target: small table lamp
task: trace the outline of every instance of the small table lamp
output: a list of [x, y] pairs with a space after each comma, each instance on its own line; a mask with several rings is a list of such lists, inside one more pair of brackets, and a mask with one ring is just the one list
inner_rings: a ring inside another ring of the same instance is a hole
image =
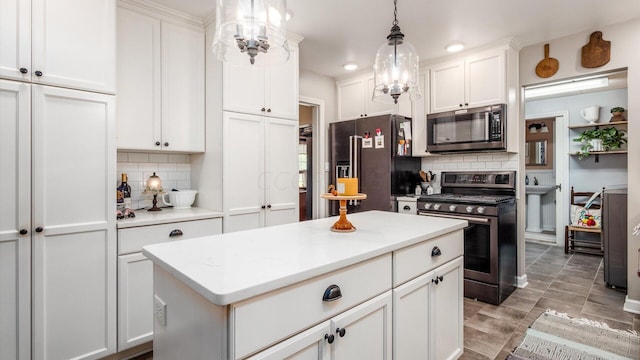
[[153, 206], [147, 211], [162, 211], [157, 205], [157, 194], [163, 194], [164, 192], [161, 181], [160, 177], [154, 172], [152, 176], [147, 180], [145, 189], [142, 194], [153, 194]]

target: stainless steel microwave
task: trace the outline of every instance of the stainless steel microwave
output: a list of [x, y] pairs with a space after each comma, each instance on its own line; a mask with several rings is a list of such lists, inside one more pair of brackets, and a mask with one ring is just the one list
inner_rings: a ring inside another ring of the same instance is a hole
[[427, 151], [434, 153], [469, 152], [474, 151], [498, 151], [506, 149], [506, 103], [497, 105], [487, 106], [427, 115]]

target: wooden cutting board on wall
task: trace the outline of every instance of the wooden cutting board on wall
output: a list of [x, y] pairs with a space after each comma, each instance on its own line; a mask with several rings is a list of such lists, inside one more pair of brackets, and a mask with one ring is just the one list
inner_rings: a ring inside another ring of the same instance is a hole
[[582, 66], [586, 68], [594, 68], [602, 66], [606, 64], [610, 61], [610, 50], [611, 42], [602, 39], [602, 32], [596, 31], [591, 34], [589, 43], [582, 47]]

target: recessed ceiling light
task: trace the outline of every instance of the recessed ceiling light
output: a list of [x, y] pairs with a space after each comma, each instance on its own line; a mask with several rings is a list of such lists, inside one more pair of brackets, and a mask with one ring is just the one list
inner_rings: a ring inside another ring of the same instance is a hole
[[464, 49], [464, 44], [460, 43], [452, 43], [446, 47], [446, 50], [449, 52], [458, 52]]
[[343, 67], [345, 70], [350, 71], [356, 70], [358, 67], [358, 65], [354, 63], [348, 63], [343, 66]]

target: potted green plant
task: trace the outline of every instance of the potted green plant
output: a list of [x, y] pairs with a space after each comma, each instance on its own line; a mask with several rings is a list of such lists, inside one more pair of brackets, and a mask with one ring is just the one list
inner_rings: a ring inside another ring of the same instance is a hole
[[589, 156], [590, 151], [600, 151], [602, 146], [600, 138], [601, 136], [601, 129], [587, 129], [582, 132], [578, 137], [573, 139], [573, 141], [581, 143], [581, 147], [578, 153], [579, 160]]
[[602, 140], [602, 145], [605, 151], [620, 149], [623, 144], [628, 141], [624, 138], [625, 132], [614, 127], [608, 127], [610, 128], [600, 129], [600, 137]]
[[617, 116], [619, 116], [626, 110], [622, 107], [613, 107], [610, 111], [612, 115]]
[[590, 155], [590, 152], [595, 151], [608, 151], [618, 149], [628, 141], [624, 138], [625, 132], [614, 127], [608, 127], [610, 128], [598, 129], [592, 129], [584, 130], [578, 137], [573, 139], [573, 141], [581, 143], [581, 147], [577, 158], [582, 159]]

